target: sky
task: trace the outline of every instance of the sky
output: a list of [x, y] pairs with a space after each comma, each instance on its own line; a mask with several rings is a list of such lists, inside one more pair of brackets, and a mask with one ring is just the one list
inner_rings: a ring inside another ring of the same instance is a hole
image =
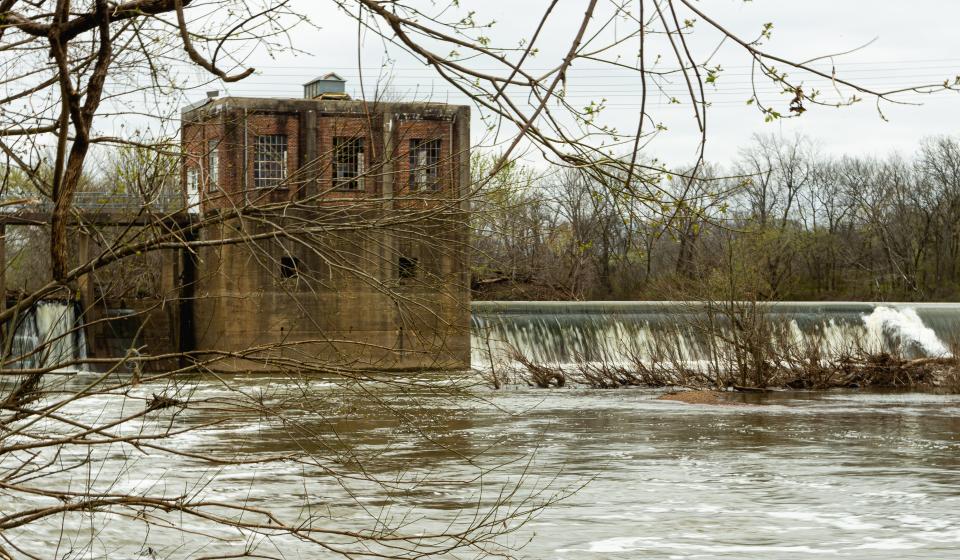
[[[960, 3], [952, 0], [807, 0], [798, 3], [781, 0], [702, 0], [696, 5], [731, 31], [746, 38], [755, 38], [765, 22], [773, 22], [772, 35], [762, 48], [787, 58], [803, 60], [862, 47], [854, 52], [816, 63], [822, 69], [836, 68], [838, 76], [877, 90], [933, 83], [960, 75], [960, 36], [954, 28], [960, 19]], [[812, 107], [799, 118], [767, 122], [757, 108], [746, 104], [750, 94], [749, 58], [729, 40], [718, 47], [719, 35], [694, 14], [680, 12], [680, 19], [695, 19], [688, 43], [694, 59], [723, 67], [715, 84], [707, 87], [708, 109], [706, 159], [724, 165], [731, 163], [754, 134], [806, 135], [825, 153], [875, 156], [896, 152], [910, 155], [924, 137], [955, 133], [960, 114], [960, 92], [947, 92], [926, 96], [907, 94], [895, 98], [909, 104], [882, 103], [882, 116], [871, 98], [846, 108]], [[355, 97], [370, 96], [387, 82], [392, 98], [462, 103], [467, 100], [424, 64], [369, 32], [358, 32], [357, 24], [329, 1], [294, 0], [295, 9], [308, 16], [317, 28], [299, 27], [290, 36], [299, 53], [289, 49], [255, 53], [245, 61], [257, 69], [256, 74], [240, 83], [220, 86], [229, 96], [299, 97], [303, 82], [331, 70], [348, 79], [347, 89]], [[635, 130], [639, 112], [639, 77], [636, 72], [578, 60], [567, 77], [567, 98], [578, 106], [606, 99], [601, 121], [622, 131]], [[667, 129], [644, 148], [644, 154], [678, 166], [694, 159], [699, 139], [690, 101], [683, 98], [684, 82], [673, 78], [661, 83], [665, 94], [651, 94], [648, 113]], [[544, 0], [461, 0], [461, 10], [446, 13], [451, 18], [474, 10], [476, 22], [497, 21], [485, 33], [495, 45], [516, 45], [531, 34], [548, 2]], [[562, 59], [579, 24], [587, 0], [561, 0], [537, 44], [540, 52], [528, 65], [532, 69], [552, 68]], [[485, 135], [474, 110], [474, 141], [483, 149], [500, 150], [514, 131], [507, 126], [497, 138]], [[790, 98], [777, 94], [774, 85], [759, 83], [762, 98], [786, 114]], [[648, 62], [660, 53], [667, 62], [673, 54], [661, 37], [647, 40]], [[609, 51], [624, 61], [634, 60], [638, 47], [634, 40]], [[631, 26], [619, 22], [602, 33], [597, 45], [622, 35]], [[590, 30], [597, 29], [611, 11], [612, 1], [604, 0]], [[830, 86], [825, 79], [800, 77], [806, 88]], [[541, 156], [527, 146], [521, 154], [534, 164]], [[422, 0], [424, 10], [436, 10], [437, 2]], [[678, 106], [668, 103], [673, 95], [682, 99]], [[477, 68], [490, 68], [489, 62], [475, 62]]]

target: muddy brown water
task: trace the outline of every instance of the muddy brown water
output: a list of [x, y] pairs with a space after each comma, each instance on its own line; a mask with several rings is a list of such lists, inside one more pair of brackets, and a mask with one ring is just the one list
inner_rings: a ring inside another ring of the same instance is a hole
[[[227, 386], [207, 379], [188, 384], [199, 410], [172, 420], [177, 427], [196, 426], [216, 418], [224, 423], [174, 438], [170, 445], [184, 451], [229, 457], [311, 452], [314, 463], [208, 467], [190, 458], [138, 453], [118, 446], [96, 460], [95, 467], [61, 475], [60, 483], [169, 494], [184, 493], [272, 508], [289, 520], [312, 518], [314, 525], [340, 529], [372, 528], [374, 519], [405, 520], [409, 532], [440, 530], [491, 505], [500, 490], [522, 484], [513, 504], [537, 492], [531, 504], [558, 494], [567, 496], [522, 524], [512, 519], [500, 526], [511, 531], [501, 542], [516, 548], [515, 557], [542, 559], [674, 558], [960, 558], [960, 397], [910, 393], [829, 392], [736, 395], [746, 406], [710, 406], [658, 400], [659, 391], [565, 389], [548, 391], [514, 387], [496, 392], [479, 390], [480, 399], [453, 399], [436, 379], [417, 380], [420, 388], [367, 386], [361, 391], [319, 381], [297, 384], [281, 378], [236, 378]], [[182, 558], [234, 554], [247, 549], [282, 558], [338, 558], [286, 537], [268, 538], [209, 526], [187, 518], [170, 517], [174, 526], [207, 533], [200, 535], [155, 527], [148, 532], [138, 520], [77, 515], [6, 534], [42, 558]], [[232, 405], [239, 391], [264, 395], [288, 420], [268, 421]], [[75, 414], [111, 416], [135, 404], [118, 398], [100, 397]], [[382, 484], [353, 479], [337, 481], [324, 468], [357, 475], [357, 460]], [[30, 506], [25, 498], [5, 496], [0, 511]], [[147, 385], [137, 389], [145, 396], [164, 388]], [[409, 417], [412, 425], [397, 421], [398, 414]], [[383, 399], [380, 405], [370, 403], [370, 394]]]

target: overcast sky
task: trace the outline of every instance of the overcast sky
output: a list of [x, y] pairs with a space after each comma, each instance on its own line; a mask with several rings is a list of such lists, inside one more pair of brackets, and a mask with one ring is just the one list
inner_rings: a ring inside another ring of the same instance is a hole
[[[698, 5], [732, 31], [748, 38], [756, 37], [764, 22], [773, 22], [773, 37], [763, 48], [781, 55], [803, 60], [830, 53], [846, 51], [873, 41], [869, 46], [835, 60], [839, 75], [879, 90], [935, 82], [960, 74], [960, 36], [955, 29], [960, 17], [960, 2], [953, 0], [806, 0], [797, 3], [780, 0], [702, 0]], [[900, 99], [921, 105], [882, 105], [887, 121], [882, 120], [872, 99], [844, 109], [812, 107], [802, 118], [765, 123], [762, 114], [745, 102], [750, 97], [749, 58], [728, 43], [710, 61], [724, 67], [715, 88], [709, 88], [707, 160], [728, 164], [754, 133], [804, 134], [816, 140], [825, 152], [874, 155], [897, 151], [910, 154], [923, 137], [955, 133], [960, 110], [960, 94], [950, 92], [924, 97], [905, 95]], [[250, 61], [260, 72], [246, 81], [224, 88], [234, 96], [300, 96], [302, 82], [331, 69], [346, 77], [350, 94], [360, 97], [358, 66], [362, 65], [368, 98], [384, 63], [394, 97], [459, 103], [465, 100], [430, 69], [367, 32], [358, 42], [357, 26], [329, 1], [294, 0], [320, 29], [298, 28], [291, 38], [306, 54], [278, 51], [272, 59], [257, 55]], [[639, 110], [639, 77], [634, 73], [579, 62], [569, 76], [568, 98], [585, 105], [591, 100], [608, 99], [603, 121], [622, 130], [633, 130]], [[476, 21], [497, 20], [489, 35], [495, 44], [514, 45], [532, 32], [547, 2], [543, 0], [461, 0], [462, 11], [476, 10]], [[664, 97], [652, 96], [649, 113], [669, 129], [645, 150], [675, 165], [692, 160], [697, 146], [697, 135], [689, 102], [671, 106]], [[539, 44], [540, 54], [529, 66], [543, 69], [557, 64], [569, 45], [587, 0], [562, 0]], [[704, 22], [696, 21], [691, 42], [694, 59], [704, 61], [716, 47], [718, 37]], [[785, 113], [789, 99], [776, 96], [772, 85], [761, 86], [768, 100]], [[651, 58], [658, 53], [669, 54], [665, 44], [648, 46]], [[664, 85], [668, 93], [683, 93], [682, 81]], [[809, 87], [829, 85], [811, 78], [804, 81]], [[636, 50], [635, 43], [624, 47], [623, 55]], [[605, 13], [609, 14], [609, 1], [600, 0]], [[477, 132], [474, 140], [491, 144]], [[425, 10], [436, 4], [424, 0]]]

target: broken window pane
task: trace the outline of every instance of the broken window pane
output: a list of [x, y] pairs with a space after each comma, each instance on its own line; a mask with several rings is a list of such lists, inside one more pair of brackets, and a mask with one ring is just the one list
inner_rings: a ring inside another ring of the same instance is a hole
[[345, 190], [363, 190], [364, 157], [363, 138], [335, 137], [334, 141], [333, 164], [333, 180], [334, 188]]
[[422, 190], [439, 190], [439, 179], [440, 139], [429, 140], [414, 139], [410, 142], [409, 155], [409, 165], [410, 169], [409, 186], [411, 191]]

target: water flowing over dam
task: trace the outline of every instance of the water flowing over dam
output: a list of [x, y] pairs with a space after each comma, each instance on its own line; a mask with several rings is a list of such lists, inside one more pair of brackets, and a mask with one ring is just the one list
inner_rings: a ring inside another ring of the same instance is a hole
[[856, 350], [900, 352], [909, 357], [934, 357], [950, 355], [952, 345], [960, 341], [960, 303], [942, 303], [782, 302], [752, 306], [738, 304], [735, 311], [718, 304], [712, 307], [699, 302], [473, 302], [471, 340], [473, 366], [481, 369], [492, 364], [508, 364], [516, 352], [537, 363], [562, 364], [580, 361], [603, 361], [619, 363], [668, 357], [692, 364], [704, 362], [739, 329], [743, 329], [741, 322], [760, 317], [771, 325], [776, 344], [800, 347], [816, 344], [828, 356]]
[[[960, 303], [787, 302], [737, 307], [735, 312], [720, 305], [712, 308], [700, 302], [479, 302], [472, 303], [471, 350], [473, 367], [483, 369], [493, 364], [511, 364], [517, 352], [533, 362], [545, 364], [566, 364], [585, 361], [624, 364], [639, 360], [670, 359], [693, 365], [709, 360], [740, 325], [740, 321], [763, 319], [772, 325], [771, 344], [801, 346], [816, 344], [828, 357], [859, 350], [899, 352], [908, 357], [935, 357], [951, 355], [960, 342]], [[87, 343], [78, 302], [49, 300], [39, 302], [19, 317], [10, 348], [7, 367], [26, 369], [49, 367], [87, 358]]]
[[17, 319], [17, 325], [13, 335], [7, 360], [11, 362], [5, 366], [9, 368], [26, 369], [53, 367], [59, 364], [66, 364], [86, 358], [86, 339], [81, 319], [82, 311], [77, 302], [69, 301], [45, 300], [37, 303]]

